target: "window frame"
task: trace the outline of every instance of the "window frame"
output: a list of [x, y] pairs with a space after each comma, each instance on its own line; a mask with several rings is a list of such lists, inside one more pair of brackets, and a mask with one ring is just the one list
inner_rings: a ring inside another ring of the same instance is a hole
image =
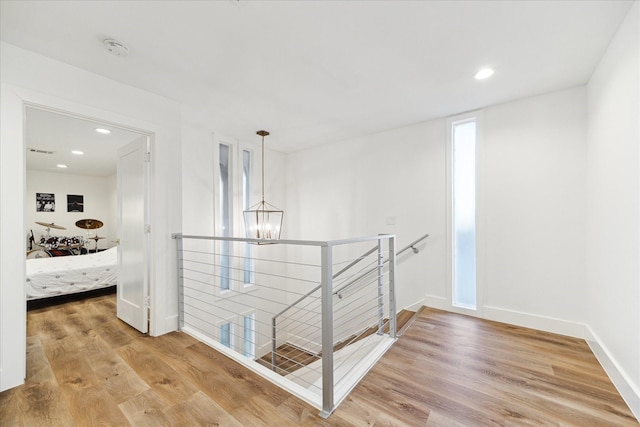
[[[484, 277], [484, 253], [482, 244], [484, 228], [483, 211], [483, 157], [484, 153], [483, 140], [483, 123], [484, 119], [482, 111], [478, 110], [446, 118], [446, 148], [445, 152], [446, 162], [446, 194], [447, 260], [446, 277], [447, 281], [446, 294], [448, 309], [454, 312], [481, 317], [483, 313]], [[453, 126], [474, 120], [476, 124], [475, 157], [475, 222], [476, 302], [475, 309], [454, 304], [454, 252], [453, 193]]]

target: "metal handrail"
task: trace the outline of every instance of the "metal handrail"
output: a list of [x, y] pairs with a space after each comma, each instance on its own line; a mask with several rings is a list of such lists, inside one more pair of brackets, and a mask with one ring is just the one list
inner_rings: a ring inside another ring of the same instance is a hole
[[[276, 327], [277, 318], [320, 289], [323, 286], [320, 284], [272, 317], [272, 369], [276, 372], [276, 364], [275, 359], [277, 346], [276, 341], [277, 336]], [[378, 250], [378, 244], [364, 253], [353, 261], [348, 265], [333, 275], [331, 279], [334, 279], [348, 270], [367, 256]], [[339, 293], [359, 280], [378, 269], [380, 267], [376, 266], [362, 274], [339, 289], [333, 292], [333, 295], [338, 295], [339, 298], [342, 298]], [[425, 234], [408, 245], [396, 253], [396, 257], [411, 248], [415, 255], [420, 251], [415, 246], [415, 245], [430, 236], [429, 234]], [[383, 264], [387, 263], [390, 259], [386, 259]]]
[[[333, 292], [333, 295], [338, 295], [339, 299], [343, 297], [339, 294], [344, 290], [368, 275], [378, 269], [377, 265], [366, 271], [357, 277]], [[396, 253], [396, 257], [411, 248], [415, 254], [419, 253], [419, 249], [415, 247], [416, 244], [430, 236], [426, 233], [425, 235], [416, 240], [401, 250]], [[386, 264], [389, 260], [388, 258], [382, 262], [382, 265]]]

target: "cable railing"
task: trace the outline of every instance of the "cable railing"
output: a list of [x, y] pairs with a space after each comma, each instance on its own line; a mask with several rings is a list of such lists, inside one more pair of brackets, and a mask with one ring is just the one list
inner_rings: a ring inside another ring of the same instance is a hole
[[195, 337], [320, 409], [322, 416], [327, 417], [396, 339], [395, 275], [397, 254], [411, 248], [427, 236], [422, 237], [396, 254], [394, 235], [385, 235], [334, 241], [309, 241], [289, 240], [269, 241], [270, 245], [253, 244], [265, 242], [257, 239], [197, 236], [175, 234], [178, 252], [179, 312], [179, 326], [181, 330]]

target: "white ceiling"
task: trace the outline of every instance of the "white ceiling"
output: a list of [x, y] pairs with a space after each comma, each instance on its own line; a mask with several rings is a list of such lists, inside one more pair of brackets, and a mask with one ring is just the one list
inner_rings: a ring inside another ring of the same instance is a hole
[[[270, 147], [289, 152], [331, 141], [360, 136], [528, 96], [585, 84], [633, 2], [629, 1], [255, 1], [0, 1], [1, 40], [183, 103], [190, 120], [233, 137], [258, 142], [255, 130], [268, 129]], [[107, 54], [101, 41], [107, 38], [117, 39], [131, 50], [127, 58]], [[497, 71], [491, 79], [480, 82], [472, 79], [476, 69], [490, 65]]]
[[[27, 169], [70, 174], [105, 177], [116, 173], [117, 149], [142, 135], [108, 125], [100, 124], [82, 119], [35, 108], [27, 107], [26, 112], [25, 136], [27, 151], [26, 155]], [[101, 134], [95, 131], [96, 127], [111, 130], [111, 134]], [[29, 151], [31, 149], [54, 152], [50, 154]], [[71, 154], [72, 150], [83, 151], [82, 155]], [[65, 164], [69, 168], [59, 169], [57, 164]]]

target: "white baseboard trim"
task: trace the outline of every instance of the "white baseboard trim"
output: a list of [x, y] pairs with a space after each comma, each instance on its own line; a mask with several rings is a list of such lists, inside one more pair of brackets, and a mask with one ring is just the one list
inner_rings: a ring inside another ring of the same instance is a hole
[[398, 308], [397, 311], [398, 312], [402, 310], [406, 310], [416, 312], [424, 305], [425, 305], [425, 300], [424, 298], [406, 307], [402, 308]]
[[640, 423], [640, 389], [634, 385], [625, 372], [620, 368], [616, 360], [610, 353], [595, 333], [587, 325], [585, 339], [595, 356], [634, 415]]
[[450, 311], [450, 307], [448, 306], [447, 299], [443, 297], [428, 295], [427, 294], [423, 300], [423, 305], [432, 308], [443, 310]]
[[482, 309], [482, 318], [490, 320], [543, 331], [584, 339], [586, 331], [585, 324], [566, 320], [548, 317], [490, 306], [484, 306]]
[[154, 331], [150, 331], [150, 336], [158, 336], [163, 335], [170, 332], [177, 331], [178, 327], [179, 319], [177, 314], [168, 316], [160, 321], [156, 323], [156, 327]]

